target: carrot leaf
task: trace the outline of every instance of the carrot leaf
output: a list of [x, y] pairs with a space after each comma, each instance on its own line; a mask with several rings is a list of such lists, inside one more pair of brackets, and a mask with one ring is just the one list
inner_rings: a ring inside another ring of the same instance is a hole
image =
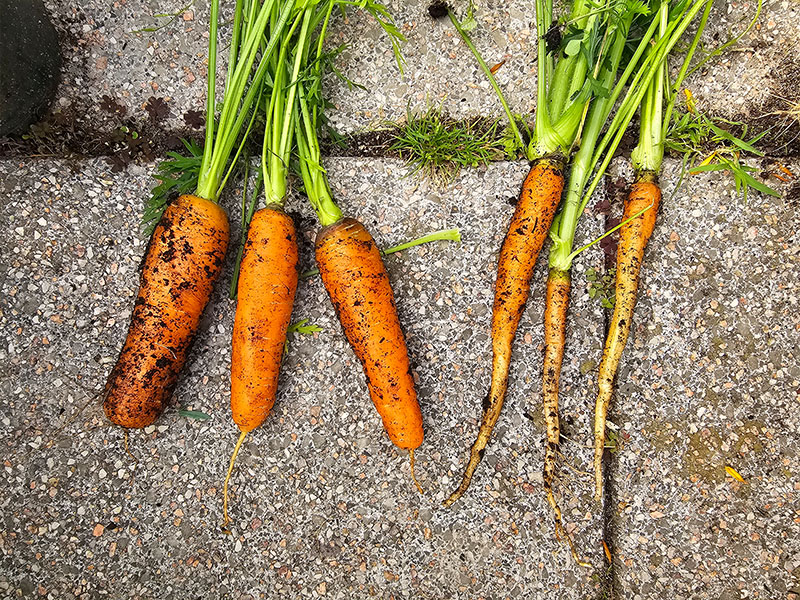
[[184, 409], [179, 409], [178, 414], [183, 417], [199, 420], [203, 421], [211, 419], [210, 415], [206, 413], [201, 411]]
[[290, 341], [294, 334], [309, 335], [313, 335], [314, 333], [323, 331], [323, 328], [313, 323], [308, 324], [309, 319], [301, 319], [303, 320], [290, 324], [287, 330], [286, 340], [284, 344], [284, 355], [288, 354]]
[[202, 148], [196, 141], [182, 139], [187, 155], [176, 152], [167, 152], [167, 158], [158, 165], [156, 172], [153, 176], [160, 183], [152, 188], [150, 197], [146, 202], [142, 220], [146, 236], [150, 235], [161, 217], [168, 203], [179, 195], [192, 192], [196, 187], [199, 176], [202, 157]]

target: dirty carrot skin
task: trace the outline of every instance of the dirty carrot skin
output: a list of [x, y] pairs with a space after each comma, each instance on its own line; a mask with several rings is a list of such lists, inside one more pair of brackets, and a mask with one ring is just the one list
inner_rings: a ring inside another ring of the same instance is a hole
[[370, 234], [360, 222], [351, 218], [345, 218], [320, 230], [316, 242], [316, 257], [322, 279], [348, 340], [364, 369], [371, 398], [383, 421], [384, 427], [391, 441], [400, 448], [412, 450], [420, 446], [423, 440], [422, 419], [410, 367], [405, 339], [398, 317], [391, 285], [378, 248]]
[[231, 370], [231, 401], [232, 417], [241, 432], [230, 459], [223, 486], [223, 513], [222, 532], [229, 534], [228, 489], [237, 456], [248, 433], [263, 424], [275, 403], [280, 370], [298, 282], [298, 247], [294, 224], [283, 208], [287, 195], [288, 166], [293, 148], [293, 121], [296, 110], [296, 88], [286, 83], [297, 79], [304, 61], [314, 18], [314, 5], [297, 4], [291, 0], [281, 0], [272, 8], [288, 12], [291, 17], [288, 28], [269, 30], [269, 44], [280, 48], [277, 59], [267, 64], [271, 86], [265, 86], [263, 99], [264, 135], [262, 143], [261, 165], [266, 207], [250, 215], [243, 196], [242, 229], [247, 235], [239, 268], [237, 292], [238, 301], [233, 332]]
[[[625, 202], [623, 221], [627, 221], [621, 228], [616, 260], [615, 305], [599, 369], [599, 393], [596, 401], [594, 434], [595, 452], [595, 495], [598, 500], [602, 493], [602, 476], [601, 463], [605, 440], [605, 430], [606, 416], [613, 393], [615, 377], [630, 330], [638, 290], [640, 273], [645, 249], [654, 230], [661, 194], [654, 171], [638, 173]], [[644, 210], [640, 216], [632, 218]]]
[[534, 162], [523, 184], [518, 202], [501, 250], [498, 265], [492, 324], [493, 361], [490, 391], [484, 402], [482, 420], [478, 435], [470, 450], [470, 458], [459, 486], [443, 504], [447, 507], [457, 500], [469, 486], [473, 475], [480, 461], [502, 409], [507, 386], [513, 341], [530, 292], [531, 280], [537, 258], [551, 226], [564, 187], [563, 160], [556, 158], [543, 158]]
[[[545, 38], [553, 20], [551, 3], [536, 1], [537, 41], [537, 106], [535, 130], [524, 152], [532, 166], [526, 179], [499, 258], [492, 324], [493, 360], [490, 390], [483, 402], [481, 424], [459, 487], [443, 502], [446, 507], [456, 502], [470, 486], [471, 479], [481, 460], [503, 406], [510, 366], [512, 345], [530, 290], [530, 281], [538, 255], [550, 228], [564, 188], [564, 167], [580, 128], [583, 114], [592, 97], [583, 85], [591, 67], [584, 53], [549, 52]], [[516, 121], [491, 71], [452, 12], [448, 10], [450, 20], [491, 83], [507, 115], [514, 139], [524, 146]], [[599, 17], [587, 0], [571, 0], [570, 22], [575, 28], [591, 30]]]
[[233, 334], [231, 380], [231, 406], [233, 419], [242, 432], [249, 432], [261, 425], [274, 405], [278, 384], [279, 372], [298, 282], [298, 251], [295, 228], [292, 220], [280, 207], [267, 207], [256, 212], [251, 221], [242, 261], [237, 295], [238, 299]]
[[574, 559], [580, 566], [591, 566], [579, 559], [571, 538], [563, 527], [561, 510], [555, 498], [553, 487], [555, 476], [555, 469], [560, 440], [560, 423], [558, 411], [558, 397], [561, 368], [564, 354], [567, 316], [571, 283], [570, 272], [551, 268], [548, 275], [546, 290], [546, 304], [544, 316], [543, 400], [543, 408], [546, 425], [546, 439], [543, 478], [543, 486], [550, 506], [554, 514], [556, 535], [558, 539], [566, 539]]
[[[629, 334], [636, 302], [641, 267], [646, 247], [654, 228], [661, 197], [657, 176], [663, 163], [664, 143], [678, 92], [689, 71], [689, 65], [710, 15], [712, 0], [697, 3], [679, 20], [671, 21], [664, 6], [660, 8], [658, 42], [650, 51], [655, 60], [652, 80], [641, 87], [632, 100], [630, 114], [639, 104], [640, 114], [639, 142], [630, 155], [635, 177], [625, 204], [616, 261], [616, 296], [615, 305], [598, 373], [598, 394], [595, 407], [594, 442], [595, 500], [602, 500], [602, 461], [605, 442], [606, 419], [613, 392], [614, 381]], [[692, 41], [685, 52], [682, 65], [674, 82], [669, 82], [665, 62], [666, 56], [701, 9], [702, 15]], [[606, 165], [613, 151], [612, 146], [606, 157]], [[596, 178], [589, 189], [588, 196], [596, 183]], [[617, 132], [615, 143], [621, 137]], [[667, 34], [674, 27], [674, 34]]]
[[220, 273], [229, 238], [229, 225], [225, 211], [216, 204], [197, 196], [185, 195], [180, 197], [166, 209], [153, 234], [142, 270], [140, 285], [128, 334], [120, 356], [107, 381], [104, 402], [105, 413], [112, 422], [126, 428], [141, 428], [152, 424], [163, 410], [171, 395], [205, 307], [209, 300], [214, 282]]

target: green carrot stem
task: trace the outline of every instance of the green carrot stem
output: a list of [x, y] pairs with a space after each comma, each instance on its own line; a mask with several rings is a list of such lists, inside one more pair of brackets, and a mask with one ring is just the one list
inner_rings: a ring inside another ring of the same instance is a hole
[[604, 154], [604, 157], [584, 194], [581, 204], [581, 211], [585, 208], [603, 176], [629, 124], [642, 100], [654, 75], [653, 67], [664, 61], [669, 53], [681, 37], [700, 10], [705, 6], [712, 4], [714, 0], [697, 0], [691, 7], [687, 7], [676, 20], [667, 27], [666, 33], [655, 45], [652, 51], [644, 61], [640, 70], [631, 82], [631, 86], [610, 124], [607, 132], [596, 148], [593, 162], [598, 161]]
[[[659, 172], [663, 161], [664, 147], [662, 131], [664, 84], [666, 74], [666, 59], [656, 66], [654, 75], [646, 91], [641, 105], [639, 142], [632, 152], [631, 157], [634, 168], [637, 172], [646, 171]], [[661, 6], [659, 13], [659, 39], [664, 37], [668, 24], [669, 9], [666, 3]]]
[[520, 147], [524, 147], [524, 140], [517, 126], [515, 118], [491, 70], [486, 63], [471, 40], [468, 34], [463, 28], [452, 11], [448, 7], [448, 15], [453, 25], [463, 41], [468, 47], [491, 84], [506, 114], [509, 121], [509, 126], [513, 132], [515, 139], [517, 139]]
[[[559, 271], [568, 271], [571, 266], [571, 252], [580, 213], [579, 206], [583, 189], [593, 166], [592, 159], [596, 142], [605, 124], [608, 113], [607, 104], [611, 98], [595, 98], [588, 114], [580, 145], [573, 161], [569, 177], [568, 188], [560, 218], [555, 228], [551, 227], [551, 236], [554, 241], [550, 254], [550, 267]], [[613, 84], [627, 39], [629, 29], [632, 19], [632, 15], [617, 26], [611, 34], [610, 51], [607, 58], [602, 62], [596, 78], [607, 90]]]
[[[461, 242], [461, 237], [459, 229], [449, 229], [445, 230], [441, 230], [427, 234], [413, 240], [396, 245], [381, 251], [384, 256], [399, 252], [420, 245], [436, 241], [450, 241]], [[301, 278], [305, 279], [319, 274], [317, 267], [301, 273]]]
[[216, 91], [216, 69], [217, 47], [217, 37], [219, 13], [219, 0], [212, 0], [210, 11], [210, 30], [208, 59], [207, 82], [206, 114], [205, 121], [205, 140], [200, 172], [202, 179], [202, 174], [208, 172], [212, 154], [214, 136]]

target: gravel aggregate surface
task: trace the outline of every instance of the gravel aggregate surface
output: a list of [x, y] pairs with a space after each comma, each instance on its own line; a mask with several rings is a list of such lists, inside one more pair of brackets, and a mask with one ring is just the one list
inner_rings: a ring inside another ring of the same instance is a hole
[[[728, 178], [708, 177], [665, 202], [646, 259], [633, 330], [618, 378], [618, 395], [611, 419], [618, 427], [623, 449], [612, 458], [611, 508], [619, 581], [625, 598], [640, 599], [663, 596], [721, 599], [750, 598], [791, 598], [790, 590], [800, 591], [800, 461], [796, 436], [800, 398], [800, 317], [798, 313], [800, 258], [799, 218], [796, 200], [752, 194], [746, 204], [736, 195]], [[679, 174], [674, 162], [664, 172], [665, 194], [668, 199]], [[725, 469], [730, 467], [746, 481], [736, 481]]]
[[[93, 116], [93, 125], [121, 120], [99, 106], [105, 94], [123, 106], [128, 119], [150, 120], [146, 105], [151, 97], [164, 98], [168, 113], [158, 117], [160, 125], [175, 131], [194, 131], [185, 121], [185, 112], [204, 108], [208, 32], [207, 2], [131, 0], [108, 3], [95, 0], [46, 1], [64, 40], [65, 68], [57, 103], [63, 109], [74, 106], [82, 117]], [[330, 47], [347, 45], [335, 62], [343, 75], [364, 87], [353, 87], [331, 74], [325, 83], [329, 98], [337, 107], [330, 115], [333, 126], [345, 133], [361, 131], [388, 121], [404, 120], [407, 110], [418, 112], [434, 105], [455, 118], [502, 115], [502, 110], [486, 78], [448, 20], [433, 21], [427, 13], [429, 2], [418, 0], [390, 0], [385, 3], [407, 41], [402, 48], [406, 66], [401, 79], [388, 39], [372, 17], [355, 10], [331, 22]], [[693, 91], [699, 107], [710, 114], [749, 121], [763, 116], [788, 126], [792, 119], [785, 114], [796, 101], [796, 85], [800, 78], [800, 67], [795, 60], [800, 48], [800, 8], [796, 2], [767, 0], [756, 24], [732, 51], [712, 60], [687, 79], [686, 86]], [[535, 105], [536, 69], [534, 1], [476, 1], [477, 28], [470, 35], [489, 66], [505, 61], [495, 74], [513, 111], [531, 118]], [[716, 48], [744, 30], [756, 13], [756, 1], [718, 2], [713, 9], [701, 42], [703, 50]], [[455, 3], [457, 13], [462, 16], [467, 3]], [[224, 26], [220, 36], [229, 35]]]
[[[418, 178], [396, 159], [326, 159], [334, 194], [345, 212], [363, 220], [383, 248], [440, 228], [459, 227], [464, 242], [430, 244], [386, 257], [423, 411], [427, 439], [417, 455], [417, 473], [427, 494], [419, 496], [410, 481], [407, 454], [392, 447], [369, 400], [364, 378], [317, 277], [300, 283], [294, 316], [323, 327], [313, 335], [294, 335], [283, 366], [278, 403], [264, 426], [251, 435], [240, 454], [231, 487], [233, 536], [220, 533], [222, 480], [238, 432], [229, 417], [230, 339], [235, 305], [227, 295], [238, 236], [239, 196], [232, 185], [223, 199], [233, 227], [229, 256], [170, 406], [154, 426], [130, 434], [128, 455], [121, 432], [107, 423], [97, 396], [118, 354], [130, 318], [146, 242], [138, 225], [155, 164], [139, 160], [113, 167], [106, 158], [0, 159], [0, 431], [5, 476], [0, 482], [0, 597], [79, 598], [462, 598], [491, 600], [510, 598], [679, 598], [800, 600], [799, 366], [800, 183], [768, 180], [783, 196], [738, 198], [729, 173], [690, 175], [673, 196], [681, 165], [671, 158], [665, 162], [663, 208], [646, 256], [640, 296], [611, 414], [619, 449], [608, 458], [604, 507], [592, 501], [590, 430], [607, 311], [588, 295], [587, 269], [607, 269], [603, 248], [595, 245], [576, 260], [561, 401], [563, 443], [557, 488], [568, 527], [592, 569], [580, 569], [553, 535], [552, 518], [541, 489], [544, 426], [541, 408], [542, 307], [546, 260], [540, 259], [532, 295], [518, 333], [507, 402], [469, 493], [449, 511], [439, 505], [458, 482], [477, 428], [490, 374], [490, 318], [497, 256], [527, 164], [503, 162], [463, 171], [444, 189]], [[76, 118], [76, 136], [133, 124], [146, 135], [200, 135], [187, 111], [204, 109], [208, 9], [205, 2], [146, 0], [46, 0], [65, 50], [65, 67], [55, 106]], [[331, 123], [342, 132], [358, 132], [434, 105], [453, 117], [501, 116], [493, 92], [447, 21], [431, 22], [425, 1], [386, 2], [405, 36], [405, 78], [401, 80], [384, 35], [371, 18], [353, 12], [332, 24], [331, 45], [349, 45], [336, 60], [344, 75], [366, 87], [352, 89], [332, 76], [325, 83], [334, 104]], [[768, 0], [757, 24], [735, 50], [710, 61], [686, 81], [700, 107], [711, 114], [787, 127], [799, 77], [800, 4]], [[474, 41], [490, 65], [506, 61], [496, 73], [515, 113], [533, 114], [536, 65], [531, 2], [478, 0]], [[702, 44], [713, 48], [743, 29], [757, 4], [751, 0], [716, 4]], [[287, 208], [297, 214], [303, 268], [311, 267], [316, 220], [303, 199], [294, 192]], [[622, 207], [609, 184], [610, 214], [590, 205], [576, 243], [593, 240]], [[800, 161], [776, 156], [750, 162], [766, 172], [779, 162], [800, 175]], [[630, 176], [624, 160], [614, 162], [609, 182]], [[208, 421], [183, 416], [180, 410], [202, 411]], [[613, 555], [613, 568], [605, 563], [604, 540]], [[150, 97], [165, 100], [154, 117]]]

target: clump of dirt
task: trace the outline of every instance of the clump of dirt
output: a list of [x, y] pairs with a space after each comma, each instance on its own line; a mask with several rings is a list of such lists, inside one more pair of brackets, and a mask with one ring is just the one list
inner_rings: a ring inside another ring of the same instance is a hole
[[786, 192], [784, 198], [789, 202], [791, 206], [796, 207], [800, 207], [800, 181], [797, 181], [791, 185], [791, 186]]
[[322, 151], [329, 156], [342, 156], [364, 158], [379, 158], [384, 157], [399, 158], [399, 153], [390, 149], [400, 130], [398, 126], [355, 134], [335, 139], [329, 135], [321, 141]]
[[[189, 110], [183, 115], [187, 128], [176, 131], [166, 131], [158, 125], [169, 113], [171, 108], [165, 98], [151, 97], [140, 115], [128, 115], [127, 107], [114, 96], [103, 95], [99, 97], [76, 97], [68, 106], [53, 106], [43, 120], [33, 125], [23, 134], [0, 138], [0, 159], [55, 157], [69, 160], [88, 157], [105, 157], [114, 171], [123, 170], [127, 164], [136, 161], [152, 161], [169, 151], [183, 148], [179, 138], [200, 139], [196, 129], [203, 124], [199, 111]], [[69, 65], [70, 77], [88, 80], [86, 41], [76, 33], [88, 18], [79, 8], [65, 11], [52, 21], [58, 35], [63, 65]]]
[[[31, 158], [54, 157], [69, 159], [104, 156], [114, 171], [120, 171], [133, 161], [153, 161], [168, 151], [182, 149], [181, 137], [201, 141], [198, 132], [189, 127], [178, 131], [163, 130], [158, 123], [161, 118], [154, 118], [152, 114], [163, 115], [166, 103], [160, 97], [147, 104], [157, 107], [155, 113], [149, 110], [149, 118], [128, 117], [124, 106], [111, 97], [105, 96], [97, 100], [101, 111], [87, 111], [84, 107], [72, 105], [52, 111], [43, 121], [31, 126], [26, 134], [0, 139], [0, 158]], [[188, 113], [187, 124], [191, 122], [193, 116]], [[93, 115], [90, 119], [87, 114]]]

